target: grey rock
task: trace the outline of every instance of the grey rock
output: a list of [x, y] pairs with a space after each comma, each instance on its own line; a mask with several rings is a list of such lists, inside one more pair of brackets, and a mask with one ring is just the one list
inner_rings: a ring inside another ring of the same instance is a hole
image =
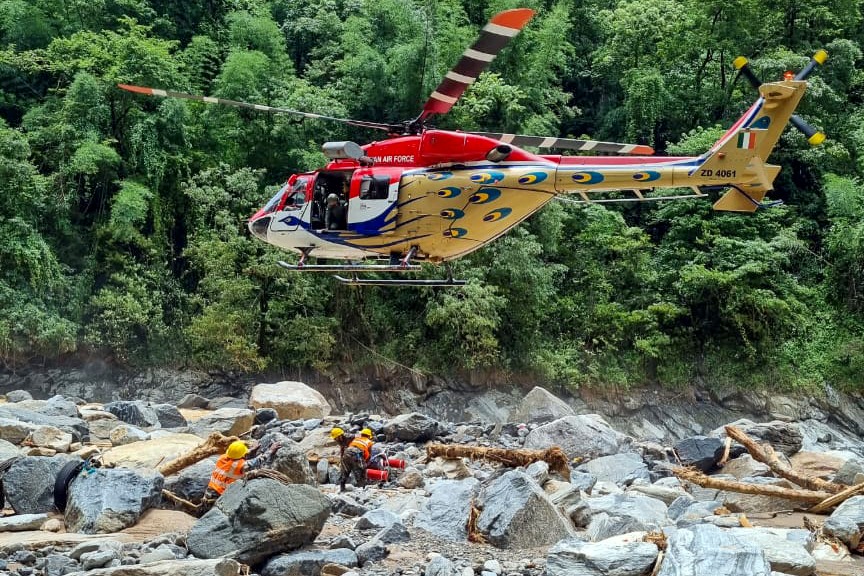
[[321, 458], [316, 465], [316, 472], [315, 472], [317, 484], [324, 484], [328, 482], [329, 476], [329, 462], [326, 458]]
[[13, 532], [34, 530], [38, 530], [41, 526], [48, 518], [48, 514], [18, 514], [6, 517], [0, 517], [0, 532]]
[[596, 515], [604, 513], [610, 518], [617, 517], [627, 521], [633, 528], [627, 531], [640, 530], [655, 530], [669, 523], [667, 516], [667, 506], [663, 501], [639, 494], [612, 494], [604, 496], [584, 499], [579, 502], [569, 514], [577, 526], [587, 527]]
[[329, 547], [332, 549], [346, 548], [352, 550], [356, 549], [356, 545], [351, 537], [344, 535], [339, 535], [334, 538], [331, 542]]
[[693, 466], [705, 473], [710, 472], [715, 468], [718, 461], [722, 456], [723, 442], [719, 439], [714, 437], [698, 436], [692, 436], [681, 440], [674, 445], [674, 449], [680, 462], [685, 466]]
[[124, 423], [119, 423], [110, 430], [109, 438], [113, 446], [120, 446], [146, 440], [149, 438], [148, 433], [133, 425]]
[[638, 478], [648, 480], [650, 476], [647, 466], [638, 454], [628, 453], [622, 453], [596, 458], [577, 467], [578, 471], [590, 474], [597, 480], [612, 482], [619, 485], [628, 485]]
[[[803, 530], [790, 531], [761, 528], [730, 528], [727, 533], [740, 539], [752, 542], [761, 547], [773, 571], [780, 572], [796, 576], [810, 576], [816, 573], [816, 562], [806, 548], [804, 543], [808, 536], [812, 537], [809, 531]], [[793, 536], [790, 540], [788, 532], [797, 532], [806, 533], [806, 536]]]
[[415, 518], [414, 526], [446, 540], [458, 542], [467, 540], [466, 523], [470, 513], [472, 502], [478, 491], [479, 483], [474, 477], [462, 480], [440, 480], [427, 487], [431, 495]]
[[861, 541], [864, 530], [864, 496], [855, 496], [848, 499], [835, 509], [823, 525], [823, 532], [839, 539], [852, 549], [857, 548]]
[[383, 430], [389, 440], [396, 440], [408, 442], [420, 442], [430, 440], [434, 438], [443, 432], [443, 428], [438, 421], [417, 412], [399, 415], [393, 418], [386, 423]]
[[547, 422], [575, 414], [574, 410], [562, 400], [542, 387], [534, 387], [523, 399], [516, 410], [512, 412], [508, 420], [515, 423]]
[[[730, 424], [744, 431], [748, 435], [762, 442], [770, 444], [775, 450], [789, 457], [802, 449], [803, 435], [796, 423], [777, 421], [773, 421], [765, 423], [755, 423], [746, 419], [741, 419]], [[725, 439], [726, 435], [723, 427], [714, 430], [711, 434], [719, 438]]]
[[500, 574], [502, 571], [502, 566], [498, 560], [492, 559], [493, 560], [488, 560], [484, 562], [483, 566], [483, 570], [490, 572], [494, 574]]
[[[15, 420], [35, 425], [44, 425], [53, 426], [73, 435], [74, 441], [80, 441], [88, 437], [89, 431], [87, 423], [83, 420], [79, 418], [59, 415], [49, 415], [15, 406], [4, 406], [0, 405], [0, 421], [5, 420]], [[3, 438], [14, 441], [4, 435]]]
[[637, 492], [662, 501], [668, 505], [672, 504], [677, 498], [688, 494], [680, 487], [672, 487], [654, 484], [639, 484], [635, 483], [627, 488], [626, 492]]
[[381, 541], [374, 538], [369, 541], [357, 547], [355, 551], [357, 556], [359, 565], [362, 566], [369, 562], [375, 562], [385, 559], [388, 553], [386, 545]]
[[542, 486], [548, 478], [549, 474], [549, 465], [544, 461], [540, 460], [532, 463], [525, 468], [525, 472], [537, 483]]
[[166, 546], [160, 546], [153, 550], [142, 554], [139, 560], [140, 564], [145, 564], [153, 562], [175, 559], [175, 554]]
[[455, 570], [452, 562], [447, 558], [439, 554], [435, 554], [430, 560], [424, 570], [424, 576], [455, 576]]
[[352, 498], [343, 494], [336, 494], [331, 497], [331, 510], [335, 513], [342, 514], [348, 516], [361, 516], [369, 511], [369, 509]]
[[625, 437], [610, 427], [599, 415], [593, 414], [563, 417], [530, 431], [525, 440], [524, 447], [531, 449], [545, 449], [554, 446], [558, 446], [571, 458], [575, 457], [594, 458], [618, 453], [622, 444], [626, 443]]
[[254, 411], [246, 408], [222, 407], [203, 417], [190, 423], [189, 428], [190, 432], [204, 438], [208, 437], [212, 432], [218, 432], [224, 435], [238, 435], [247, 431], [252, 427], [254, 419]]
[[[697, 501], [690, 494], [685, 494], [675, 499], [675, 500], [668, 505], [667, 516], [672, 520], [677, 520], [681, 514], [685, 512], [690, 505]], [[720, 502], [716, 504], [720, 507]]]
[[101, 468], [88, 475], [80, 475], [70, 486], [65, 514], [65, 522], [68, 530], [88, 534], [117, 532], [136, 523], [144, 511], [158, 506], [161, 500], [161, 493], [164, 483], [163, 477], [155, 471], [118, 468], [110, 469]]
[[477, 521], [477, 529], [488, 537], [489, 542], [496, 547], [517, 549], [551, 544], [571, 534], [569, 524], [539, 485], [530, 476], [519, 470], [511, 470], [498, 477], [482, 490], [478, 499], [478, 504], [482, 511]]
[[146, 402], [139, 400], [132, 401], [117, 401], [108, 403], [103, 406], [104, 410], [113, 414], [121, 421], [141, 428], [150, 428], [159, 426], [159, 419], [155, 410]]
[[9, 418], [0, 418], [0, 438], [14, 444], [20, 444], [34, 431], [39, 427], [33, 424]]
[[766, 465], [753, 459], [749, 454], [745, 454], [727, 462], [722, 469], [722, 473], [731, 475], [737, 478], [771, 476], [772, 474], [770, 468]]
[[44, 564], [42, 568], [45, 576], [61, 576], [61, 575], [76, 571], [78, 568], [78, 563], [74, 560], [64, 555], [58, 554], [52, 554], [47, 556], [46, 556]]
[[398, 476], [397, 485], [403, 488], [412, 489], [423, 487], [425, 483], [424, 477], [420, 471], [413, 467], [408, 467]]
[[6, 399], [9, 403], [15, 403], [29, 400], [33, 400], [31, 393], [25, 390], [13, 390], [4, 394]]
[[570, 483], [582, 491], [590, 494], [598, 479], [592, 474], [577, 470], [571, 470], [571, 474]]
[[285, 485], [273, 479], [261, 478], [244, 483], [238, 482], [231, 484], [213, 508], [197, 521], [188, 534], [187, 545], [189, 552], [198, 558], [213, 558], [228, 556], [247, 564], [255, 564], [278, 552], [295, 549], [314, 540], [320, 532], [329, 515], [330, 509], [329, 501], [316, 489], [307, 485]]
[[208, 407], [210, 400], [197, 394], [191, 393], [184, 396], [177, 404], [177, 408], [182, 409], [205, 409]]
[[92, 570], [96, 568], [101, 568], [109, 564], [111, 561], [119, 558], [117, 551], [110, 549], [99, 549], [99, 550], [82, 554], [80, 558], [81, 568], [85, 571]]
[[592, 517], [586, 529], [584, 535], [587, 540], [594, 542], [602, 541], [617, 536], [634, 532], [643, 532], [644, 525], [638, 520], [631, 517], [610, 515], [606, 513], [599, 513]]
[[700, 525], [685, 529], [679, 529], [669, 536], [666, 555], [659, 571], [659, 576], [703, 576], [771, 576], [771, 568], [759, 545], [749, 540], [737, 538], [725, 531], [712, 525]]
[[178, 428], [187, 426], [189, 424], [176, 407], [170, 404], [156, 404], [151, 407], [155, 412], [160, 426], [163, 428]]
[[300, 551], [276, 556], [267, 561], [261, 572], [262, 576], [318, 576], [321, 572], [322, 567], [326, 564], [337, 564], [347, 567], [358, 567], [358, 557], [353, 550], [342, 548], [337, 549]]
[[307, 484], [312, 486], [316, 484], [315, 475], [310, 467], [308, 459], [297, 443], [279, 432], [271, 432], [262, 437], [260, 453], [265, 453], [274, 442], [282, 445], [269, 461], [268, 467], [273, 469], [285, 475], [294, 484]]
[[73, 547], [67, 554], [71, 558], [79, 561], [83, 554], [98, 551], [103, 544], [98, 541], [85, 541]]
[[[735, 512], [755, 513], [760, 512], [772, 512], [797, 508], [801, 504], [794, 501], [772, 496], [756, 495], [722, 491], [718, 494], [716, 499], [722, 501], [730, 511]], [[788, 488], [797, 488], [794, 484], [785, 479], [770, 477], [746, 477], [738, 480], [749, 484], [778, 486]]]
[[179, 474], [171, 476], [165, 478], [165, 488], [175, 494], [187, 500], [194, 501], [200, 500], [206, 490], [209, 480], [214, 469], [217, 458], [212, 457], [196, 463], [182, 470]]
[[391, 511], [379, 508], [368, 511], [362, 515], [355, 525], [355, 529], [379, 529], [386, 528], [400, 522], [399, 517]]
[[33, 514], [51, 512], [54, 508], [53, 490], [56, 477], [61, 468], [67, 463], [78, 458], [65, 455], [58, 455], [51, 458], [31, 456], [19, 458], [3, 476], [3, 482], [6, 498], [17, 514]]
[[404, 525], [400, 522], [396, 522], [384, 528], [376, 534], [374, 538], [386, 544], [390, 544], [402, 542], [406, 542], [410, 540], [410, 534]]
[[[677, 513], [675, 519], [677, 526], [684, 526], [702, 522], [703, 518], [714, 516], [715, 511], [721, 507], [721, 503], [714, 501], [709, 501], [705, 502], [691, 502], [689, 506]], [[737, 525], [741, 524], [736, 518]], [[670, 511], [670, 519], [671, 517], [671, 509]]]
[[20, 455], [21, 453], [18, 447], [13, 444], [2, 437], [2, 428], [0, 428], [0, 462], [4, 462], [12, 458]]
[[848, 485], [855, 485], [859, 474], [864, 474], [864, 458], [850, 458], [837, 471], [833, 478], [833, 482]]
[[570, 538], [557, 543], [548, 552], [545, 573], [549, 576], [641, 576], [648, 574], [658, 555], [658, 548], [653, 543], [638, 542], [622, 543], [606, 542], [588, 543], [576, 538]]

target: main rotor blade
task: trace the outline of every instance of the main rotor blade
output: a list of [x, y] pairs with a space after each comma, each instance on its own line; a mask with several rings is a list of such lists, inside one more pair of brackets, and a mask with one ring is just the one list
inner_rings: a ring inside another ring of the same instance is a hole
[[396, 127], [386, 124], [341, 118], [284, 108], [255, 104], [220, 98], [203, 96], [146, 87], [122, 84], [117, 84], [119, 88], [131, 92], [154, 96], [184, 99], [248, 109], [277, 114], [290, 114], [312, 119], [316, 119], [339, 122], [358, 127], [380, 130], [391, 132], [395, 130], [398, 131], [401, 127]]
[[468, 87], [477, 79], [480, 74], [498, 54], [521, 30], [528, 23], [535, 13], [532, 9], [521, 8], [508, 10], [496, 14], [482, 30], [480, 36], [472, 46], [466, 50], [454, 68], [448, 73], [426, 102], [422, 112], [415, 122], [421, 122], [431, 114], [443, 114], [448, 112]]
[[541, 148], [576, 150], [621, 154], [644, 155], [654, 155], [654, 149], [646, 145], [631, 144], [562, 138], [483, 132], [469, 132], [469, 133], [483, 136], [520, 147], [529, 146]]

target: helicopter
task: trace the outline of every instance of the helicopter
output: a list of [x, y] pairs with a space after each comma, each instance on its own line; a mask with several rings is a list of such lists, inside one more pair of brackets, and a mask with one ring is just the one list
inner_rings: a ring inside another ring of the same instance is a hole
[[[454, 279], [448, 265], [446, 279], [372, 278], [367, 273], [402, 273], [420, 270], [422, 262], [445, 265], [492, 242], [560, 195], [575, 195], [579, 203], [670, 200], [707, 197], [709, 191], [726, 191], [713, 205], [714, 210], [746, 213], [781, 203], [764, 201], [781, 167], [765, 162], [789, 121], [803, 133], [811, 145], [819, 145], [826, 137], [793, 113], [807, 88], [806, 78], [828, 59], [827, 53], [820, 49], [799, 73], [786, 72], [781, 81], [761, 83], [743, 56], [734, 60], [734, 66], [760, 96], [708, 151], [696, 157], [653, 156], [653, 148], [644, 145], [500, 133], [439, 130], [427, 125], [430, 117], [447, 113], [495, 57], [529, 23], [535, 11], [520, 7], [495, 14], [429, 97], [418, 117], [394, 125], [328, 116], [303, 111], [123, 84], [119, 88], [146, 95], [184, 99], [342, 123], [386, 132], [387, 138], [361, 146], [349, 141], [324, 143], [321, 149], [330, 162], [322, 169], [291, 176], [274, 197], [248, 220], [250, 233], [264, 242], [301, 254], [298, 263], [277, 262], [289, 271], [334, 273], [337, 280], [345, 284], [383, 286], [460, 286], [466, 281]], [[523, 147], [598, 152], [617, 155], [589, 156], [534, 154]], [[656, 188], [689, 188], [689, 193], [671, 196], [645, 196]], [[335, 264], [308, 263], [309, 257], [341, 261]], [[611, 191], [625, 194], [625, 198], [602, 196]]]

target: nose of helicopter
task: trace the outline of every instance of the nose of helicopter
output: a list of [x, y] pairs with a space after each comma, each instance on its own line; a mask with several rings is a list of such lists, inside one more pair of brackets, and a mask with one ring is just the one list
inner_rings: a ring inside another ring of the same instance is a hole
[[250, 232], [255, 236], [263, 241], [267, 241], [267, 233], [272, 217], [269, 215], [261, 215], [263, 210], [250, 218], [248, 225]]

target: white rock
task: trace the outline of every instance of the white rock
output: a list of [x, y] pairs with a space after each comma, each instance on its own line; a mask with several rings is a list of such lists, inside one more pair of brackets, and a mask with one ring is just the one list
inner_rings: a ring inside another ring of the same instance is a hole
[[52, 449], [58, 452], [67, 452], [73, 439], [71, 434], [52, 426], [43, 425], [36, 428], [30, 435], [30, 441], [36, 446]]
[[109, 438], [113, 446], [121, 446], [138, 442], [144, 441], [148, 439], [148, 433], [130, 424], [120, 423], [111, 430], [109, 434]]
[[272, 408], [276, 410], [280, 419], [295, 420], [300, 419], [323, 418], [331, 414], [332, 408], [322, 394], [303, 383], [294, 381], [284, 381], [271, 384], [264, 383], [256, 385], [251, 391], [249, 403], [254, 408]]
[[132, 468], [138, 467], [149, 468], [156, 468], [190, 451], [202, 443], [202, 438], [189, 434], [172, 434], [172, 435], [115, 447], [104, 453], [103, 458], [103, 463]]
[[48, 518], [48, 514], [22, 514], [5, 517], [0, 518], [0, 532], [11, 532], [39, 530], [42, 525]]

